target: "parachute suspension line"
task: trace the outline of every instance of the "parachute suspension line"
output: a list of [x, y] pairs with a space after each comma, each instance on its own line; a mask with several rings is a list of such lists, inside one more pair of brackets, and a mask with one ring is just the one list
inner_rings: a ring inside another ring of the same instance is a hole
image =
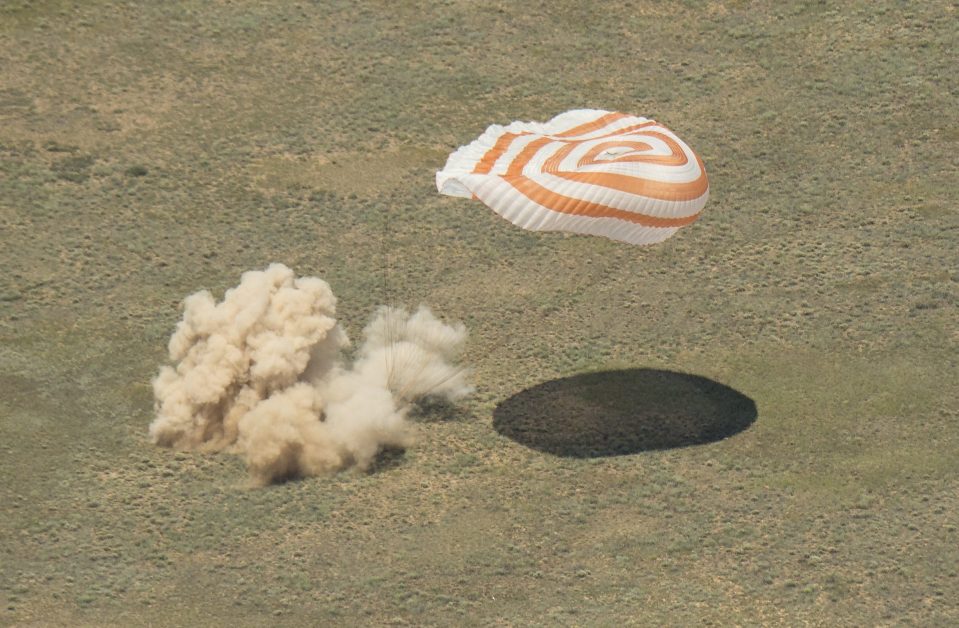
[[[439, 389], [442, 386], [454, 378], [460, 375], [465, 371], [464, 366], [449, 370], [446, 374], [430, 382], [429, 386], [425, 388], [428, 394]], [[413, 392], [412, 384], [408, 381], [405, 386], [397, 392], [397, 396], [401, 399], [409, 399]]]
[[464, 371], [462, 367], [451, 370], [424, 385], [422, 381], [424, 366], [415, 354], [416, 350], [408, 344], [407, 327], [409, 314], [400, 315], [401, 309], [394, 301], [394, 257], [395, 231], [392, 218], [394, 207], [386, 206], [383, 211], [382, 268], [384, 306], [382, 311], [385, 337], [386, 345], [383, 349], [385, 374], [387, 386], [403, 404], [409, 403], [414, 396], [427, 395], [436, 390]]
[[403, 363], [404, 357], [404, 352], [399, 344], [403, 339], [403, 334], [400, 329], [399, 307], [394, 301], [393, 279], [394, 271], [393, 251], [395, 234], [392, 218], [394, 207], [387, 205], [384, 211], [383, 223], [384, 243], [383, 251], [384, 303], [382, 314], [385, 318], [385, 340], [386, 344], [383, 348], [385, 375], [388, 389], [395, 392], [398, 388], [398, 379], [402, 373], [408, 373], [408, 366]]
[[394, 380], [392, 348], [394, 341], [394, 332], [392, 318], [394, 307], [392, 296], [392, 248], [391, 209], [388, 204], [384, 209], [383, 228], [384, 233], [383, 242], [383, 282], [384, 308], [383, 313], [386, 317], [385, 321], [386, 327], [386, 346], [383, 351], [385, 363], [386, 382], [387, 388], [392, 389]]

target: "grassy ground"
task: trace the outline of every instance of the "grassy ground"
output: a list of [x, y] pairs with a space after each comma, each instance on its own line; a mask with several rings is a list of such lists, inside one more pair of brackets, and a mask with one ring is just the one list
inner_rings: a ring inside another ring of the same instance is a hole
[[[105, 625], [954, 625], [959, 624], [959, 391], [957, 153], [957, 6], [948, 2], [622, 2], [271, 2], [6, 0], [0, 4], [0, 484], [0, 625]], [[450, 418], [423, 417], [419, 445], [367, 474], [349, 473], [249, 491], [238, 459], [164, 451], [150, 445], [151, 389], [183, 296], [204, 287], [220, 292], [273, 260], [328, 279], [354, 336], [377, 303], [427, 304], [471, 329], [467, 357], [479, 392]], [[437, 196], [432, 177], [450, 151], [495, 121], [542, 120], [574, 106], [621, 110], [657, 118], [690, 143], [706, 162], [713, 194], [702, 219], [659, 247], [635, 248], [595, 238], [523, 233], [475, 203]], [[588, 373], [610, 370], [611, 385]], [[551, 412], [563, 433], [549, 434]], [[523, 406], [549, 410], [532, 419]]]

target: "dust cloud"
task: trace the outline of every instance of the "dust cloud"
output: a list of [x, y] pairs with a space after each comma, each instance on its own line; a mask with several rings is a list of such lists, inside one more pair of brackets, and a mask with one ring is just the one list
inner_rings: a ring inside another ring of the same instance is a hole
[[409, 447], [414, 441], [414, 425], [406, 418], [414, 402], [428, 396], [454, 401], [470, 393], [466, 371], [456, 363], [467, 334], [463, 324], [445, 324], [423, 306], [412, 314], [393, 307], [381, 307], [366, 328], [351, 364], [343, 356], [351, 341], [335, 318], [337, 301], [327, 282], [315, 277], [298, 277], [283, 264], [273, 264], [263, 271], [250, 271], [217, 303], [209, 291], [200, 291], [183, 300], [184, 314], [169, 342], [170, 365], [162, 366], [153, 381], [156, 415], [148, 430], [157, 446], [212, 452], [224, 451], [243, 455], [254, 482], [261, 485], [293, 478], [319, 475], [352, 467], [367, 469], [384, 447]]

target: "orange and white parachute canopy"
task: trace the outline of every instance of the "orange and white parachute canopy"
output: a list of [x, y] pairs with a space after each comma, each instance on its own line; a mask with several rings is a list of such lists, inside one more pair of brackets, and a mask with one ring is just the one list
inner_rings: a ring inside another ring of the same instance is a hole
[[538, 231], [565, 231], [604, 236], [615, 240], [644, 245], [661, 242], [697, 219], [708, 198], [708, 181], [702, 161], [678, 136], [655, 121], [622, 113], [599, 110], [574, 110], [558, 115], [546, 123], [514, 122], [507, 126], [491, 125], [478, 139], [451, 154], [444, 168], [436, 174], [437, 190], [446, 195], [479, 199], [500, 215], [520, 227]]

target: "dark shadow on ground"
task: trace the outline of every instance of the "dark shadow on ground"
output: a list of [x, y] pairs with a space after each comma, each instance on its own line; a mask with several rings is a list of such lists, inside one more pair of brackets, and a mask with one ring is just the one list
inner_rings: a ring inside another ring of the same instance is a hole
[[408, 416], [409, 420], [419, 423], [434, 423], [455, 421], [463, 418], [463, 413], [461, 409], [452, 402], [446, 399], [429, 397], [418, 401], [414, 403]]
[[497, 432], [525, 446], [559, 456], [585, 458], [625, 455], [643, 451], [682, 447], [718, 441], [747, 429], [757, 419], [757, 408], [752, 399], [727, 386], [700, 376], [656, 369], [628, 369], [583, 374], [545, 382], [521, 392], [503, 401], [493, 411], [493, 425]]
[[371, 464], [367, 469], [368, 473], [372, 474], [385, 472], [399, 467], [403, 462], [405, 455], [405, 449], [401, 447], [385, 447], [376, 455]]

